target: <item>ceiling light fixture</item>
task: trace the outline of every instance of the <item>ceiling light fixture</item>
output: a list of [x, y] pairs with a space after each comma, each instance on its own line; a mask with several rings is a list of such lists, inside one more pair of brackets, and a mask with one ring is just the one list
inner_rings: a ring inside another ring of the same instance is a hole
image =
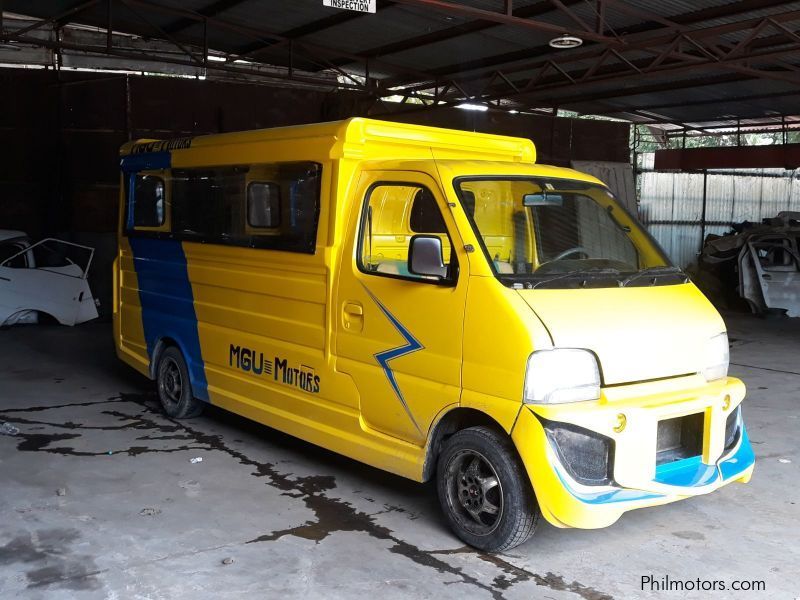
[[562, 35], [554, 38], [549, 41], [549, 46], [556, 49], [567, 49], [579, 47], [583, 44], [583, 40], [581, 38], [567, 34]]
[[456, 106], [457, 108], [465, 110], [479, 111], [484, 112], [489, 110], [488, 106], [477, 104], [463, 103]]

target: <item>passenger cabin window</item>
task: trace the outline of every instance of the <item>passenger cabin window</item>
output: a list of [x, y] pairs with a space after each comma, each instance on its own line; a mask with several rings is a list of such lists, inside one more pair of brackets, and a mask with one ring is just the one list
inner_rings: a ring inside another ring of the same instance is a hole
[[247, 194], [248, 212], [248, 217], [247, 221], [249, 226], [255, 228], [269, 228], [273, 229], [280, 226], [280, 216], [281, 190], [278, 184], [270, 182], [259, 182], [249, 182]]
[[159, 227], [164, 224], [165, 210], [165, 184], [163, 179], [159, 176], [136, 174], [134, 183], [133, 227]]
[[417, 234], [436, 235], [442, 242], [442, 262], [447, 268], [446, 280], [453, 281], [455, 277], [455, 261], [452, 255], [452, 246], [441, 211], [432, 192], [426, 187], [415, 184], [386, 183], [373, 186], [368, 193], [363, 210], [359, 235], [357, 263], [360, 270], [365, 273], [410, 279], [420, 281], [439, 280], [410, 272], [408, 262], [411, 237]]
[[[284, 163], [257, 164], [173, 169], [165, 173], [166, 182], [161, 185], [162, 224], [164, 210], [169, 211], [169, 232], [127, 231], [133, 235], [152, 235], [174, 239], [207, 243], [272, 249], [314, 254], [320, 206], [321, 165], [309, 162], [288, 162]], [[132, 204], [135, 228], [141, 223], [138, 211], [142, 205], [140, 197], [148, 198], [159, 197], [145, 175], [141, 186], [137, 177]], [[158, 214], [158, 210], [151, 208], [149, 215]], [[162, 193], [166, 187], [166, 198]]]

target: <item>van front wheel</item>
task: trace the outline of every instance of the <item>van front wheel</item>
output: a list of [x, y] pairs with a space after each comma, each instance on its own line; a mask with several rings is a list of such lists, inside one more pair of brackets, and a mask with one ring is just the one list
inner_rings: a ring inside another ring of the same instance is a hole
[[440, 503], [449, 525], [459, 538], [474, 547], [489, 552], [507, 550], [525, 542], [533, 535], [540, 513], [534, 494], [522, 464], [508, 438], [486, 427], [471, 427], [458, 432], [446, 440], [438, 459], [437, 468], [437, 487]]
[[156, 380], [159, 399], [165, 412], [171, 417], [179, 419], [196, 417], [201, 413], [204, 407], [202, 402], [193, 397], [187, 365], [180, 350], [173, 345], [161, 351], [158, 361]]

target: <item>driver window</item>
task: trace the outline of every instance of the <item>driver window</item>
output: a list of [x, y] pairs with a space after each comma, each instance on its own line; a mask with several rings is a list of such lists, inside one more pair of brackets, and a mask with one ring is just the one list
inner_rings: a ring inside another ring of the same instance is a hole
[[411, 273], [408, 266], [409, 247], [412, 236], [417, 234], [436, 235], [442, 242], [442, 261], [450, 274], [451, 253], [452, 245], [440, 209], [432, 192], [424, 186], [408, 183], [386, 183], [373, 186], [368, 193], [361, 221], [357, 256], [359, 269], [366, 273], [424, 281], [431, 278]]

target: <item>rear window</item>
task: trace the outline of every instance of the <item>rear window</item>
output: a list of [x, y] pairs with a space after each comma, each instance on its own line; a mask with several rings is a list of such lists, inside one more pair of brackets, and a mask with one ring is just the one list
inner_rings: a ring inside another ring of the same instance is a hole
[[165, 206], [165, 184], [163, 179], [157, 176], [136, 174], [134, 183], [133, 227], [159, 227], [164, 224]]

